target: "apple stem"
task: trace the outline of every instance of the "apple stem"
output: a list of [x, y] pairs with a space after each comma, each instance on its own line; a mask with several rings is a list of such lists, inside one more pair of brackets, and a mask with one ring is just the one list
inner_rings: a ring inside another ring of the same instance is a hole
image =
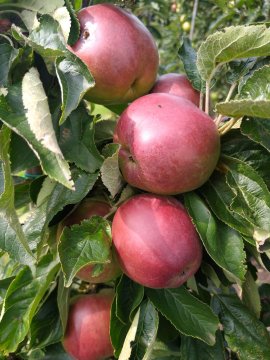
[[205, 101], [205, 112], [208, 116], [209, 114], [209, 110], [210, 94], [210, 81], [208, 82], [207, 80], [206, 85]]
[[199, 0], [194, 0], [193, 11], [192, 16], [191, 27], [189, 37], [190, 41], [192, 41], [194, 32], [196, 16], [197, 16], [197, 13]]
[[112, 210], [106, 215], [102, 217], [107, 220], [109, 217], [110, 219], [110, 216], [114, 214], [116, 212], [117, 208], [118, 207], [113, 207]]
[[[228, 93], [226, 98], [225, 101], [226, 102], [228, 102], [230, 100], [237, 85], [237, 82], [234, 82], [231, 86]], [[215, 122], [218, 127], [222, 119], [223, 115], [224, 114], [220, 114], [215, 118], [214, 122]]]
[[242, 120], [242, 117], [235, 117], [237, 118], [232, 118], [222, 126], [218, 129], [220, 136], [222, 136], [226, 134], [241, 118]]

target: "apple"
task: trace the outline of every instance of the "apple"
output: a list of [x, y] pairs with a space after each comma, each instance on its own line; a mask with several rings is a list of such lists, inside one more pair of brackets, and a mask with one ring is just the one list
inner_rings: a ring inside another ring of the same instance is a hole
[[[89, 219], [93, 216], [97, 215], [102, 217], [108, 214], [111, 210], [111, 206], [107, 203], [103, 201], [89, 198], [85, 198], [80, 204], [73, 212], [58, 225], [57, 235], [57, 239], [59, 239], [63, 230], [64, 226], [71, 226], [75, 224], [79, 224], [83, 219]], [[104, 265], [104, 269], [99, 275], [95, 276], [91, 275], [95, 265], [87, 265], [80, 269], [76, 275], [76, 277], [87, 282], [92, 283], [101, 283], [110, 281], [116, 278], [121, 272], [113, 251], [112, 252], [111, 259], [110, 263]]]
[[160, 76], [151, 90], [151, 93], [166, 93], [183, 97], [188, 100], [195, 104], [195, 105], [199, 107], [200, 101], [200, 95], [199, 91], [195, 90], [185, 75], [181, 74], [174, 73], [165, 74]]
[[130, 104], [120, 117], [115, 130], [114, 141], [120, 144], [119, 157], [119, 166], [123, 176], [129, 184], [140, 189], [158, 194], [169, 195], [187, 192], [197, 188], [207, 181], [215, 168], [220, 155], [220, 138], [217, 127], [212, 119], [192, 103], [184, 98], [164, 93], [154, 93], [141, 97]]
[[189, 21], [185, 21], [182, 25], [182, 27], [183, 31], [188, 32], [189, 32], [191, 27], [191, 23]]
[[174, 1], [171, 5], [171, 11], [173, 12], [177, 12], [177, 5]]
[[81, 33], [77, 42], [69, 49], [85, 63], [89, 69], [95, 80], [96, 85], [87, 92], [86, 99], [95, 103], [108, 105], [112, 104], [127, 103], [149, 92], [156, 79], [159, 62], [158, 50], [151, 34], [139, 19], [130, 13], [112, 4], [98, 4], [81, 9], [78, 14], [78, 18], [81, 28]]
[[197, 271], [200, 266], [202, 258], [202, 247], [198, 235], [192, 222], [187, 212], [184, 207], [179, 201], [172, 197], [149, 194], [141, 194], [133, 197], [128, 200], [118, 208], [114, 217], [112, 225], [112, 231], [113, 241], [118, 258], [119, 263], [124, 273], [139, 284], [152, 288], [175, 288], [182, 284]]
[[101, 360], [111, 356], [113, 356], [113, 348], [110, 339], [109, 329], [110, 327], [110, 310], [114, 295], [114, 291], [108, 290], [95, 294], [78, 296], [74, 298], [69, 310], [67, 327], [63, 342], [63, 345], [67, 353], [69, 354], [77, 360]]
[[1, 20], [0, 18], [0, 33], [8, 32], [7, 31], [11, 29], [12, 24], [10, 20], [6, 18], [2, 18]]

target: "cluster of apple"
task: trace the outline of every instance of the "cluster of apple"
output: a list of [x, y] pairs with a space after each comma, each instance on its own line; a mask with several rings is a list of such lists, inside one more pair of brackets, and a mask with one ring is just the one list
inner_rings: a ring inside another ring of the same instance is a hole
[[[119, 157], [119, 166], [125, 180], [132, 186], [142, 191], [119, 206], [113, 218], [112, 231], [114, 250], [110, 264], [105, 266], [103, 273], [96, 277], [90, 275], [93, 267], [89, 265], [81, 269], [77, 275], [81, 279], [91, 282], [107, 282], [118, 276], [121, 270], [133, 280], [142, 285], [153, 288], [179, 287], [199, 269], [202, 258], [202, 247], [196, 230], [187, 212], [181, 202], [173, 196], [199, 188], [209, 177], [218, 162], [220, 147], [220, 139], [216, 126], [211, 118], [199, 109], [199, 94], [191, 85], [184, 75], [172, 74], [163, 75], [156, 81], [159, 62], [157, 47], [149, 31], [135, 16], [113, 5], [107, 4], [99, 4], [81, 10], [78, 15], [81, 27], [81, 36], [75, 45], [70, 48], [89, 68], [96, 81], [95, 87], [89, 90], [86, 97], [91, 102], [107, 105], [123, 103], [131, 103], [119, 117], [114, 136], [114, 142], [120, 144]], [[110, 306], [114, 295], [110, 292], [105, 294], [84, 295], [75, 299], [71, 307], [67, 329], [63, 344], [66, 350], [78, 360], [99, 360], [113, 355], [109, 334]], [[108, 203], [88, 198], [84, 200], [81, 205], [60, 226], [70, 226], [94, 215], [105, 216], [111, 209]]]

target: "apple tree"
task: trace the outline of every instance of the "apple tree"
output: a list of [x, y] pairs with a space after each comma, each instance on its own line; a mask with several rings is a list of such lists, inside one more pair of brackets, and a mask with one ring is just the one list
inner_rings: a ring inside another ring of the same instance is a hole
[[210, 1], [154, 0], [100, 1], [58, 0], [46, 1], [2, 0], [0, 6], [0, 359], [19, 360], [97, 360], [101, 359], [140, 360], [270, 360], [270, 90], [270, 30], [267, 23], [270, 9], [268, 1]]

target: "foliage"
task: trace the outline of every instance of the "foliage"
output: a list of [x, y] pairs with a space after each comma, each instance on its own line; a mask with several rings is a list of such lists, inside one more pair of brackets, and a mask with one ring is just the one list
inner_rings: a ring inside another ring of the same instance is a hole
[[[199, 1], [193, 35], [185, 30], [184, 22], [192, 22], [193, 2], [181, 0], [169, 1], [117, 1], [118, 5], [128, 8], [146, 24], [157, 41], [160, 55], [160, 73], [185, 71], [194, 87], [205, 93], [204, 109], [212, 114], [219, 129], [222, 143], [220, 160], [212, 176], [201, 188], [179, 197], [184, 203], [200, 236], [205, 250], [202, 266], [194, 277], [178, 289], [146, 289], [123, 275], [114, 282], [93, 286], [74, 278], [77, 271], [86, 264], [94, 264], [98, 274], [111, 257], [112, 248], [111, 227], [112, 213], [106, 218], [96, 217], [64, 230], [59, 245], [56, 240], [59, 223], [86, 197], [93, 198], [100, 197], [110, 202], [114, 211], [123, 201], [138, 191], [125, 184], [118, 167], [118, 145], [112, 143], [112, 137], [117, 118], [125, 106], [108, 108], [83, 101], [84, 94], [96, 83], [85, 64], [67, 49], [66, 44], [75, 42], [79, 34], [76, 11], [90, 2], [77, 0], [27, 1], [0, 1], [0, 309], [0, 359], [13, 355], [20, 359], [70, 359], [61, 346], [67, 320], [69, 297], [77, 294], [94, 292], [106, 287], [114, 287], [116, 293], [112, 308], [110, 333], [116, 359], [173, 359], [227, 359], [254, 360], [270, 358], [270, 337], [267, 328], [270, 324], [269, 285], [270, 257], [270, 127], [269, 123], [270, 97], [269, 93], [270, 63], [269, 29], [265, 23], [270, 15], [269, 1], [231, 0]], [[8, 19], [14, 24], [4, 32], [1, 26], [1, 19]]]

